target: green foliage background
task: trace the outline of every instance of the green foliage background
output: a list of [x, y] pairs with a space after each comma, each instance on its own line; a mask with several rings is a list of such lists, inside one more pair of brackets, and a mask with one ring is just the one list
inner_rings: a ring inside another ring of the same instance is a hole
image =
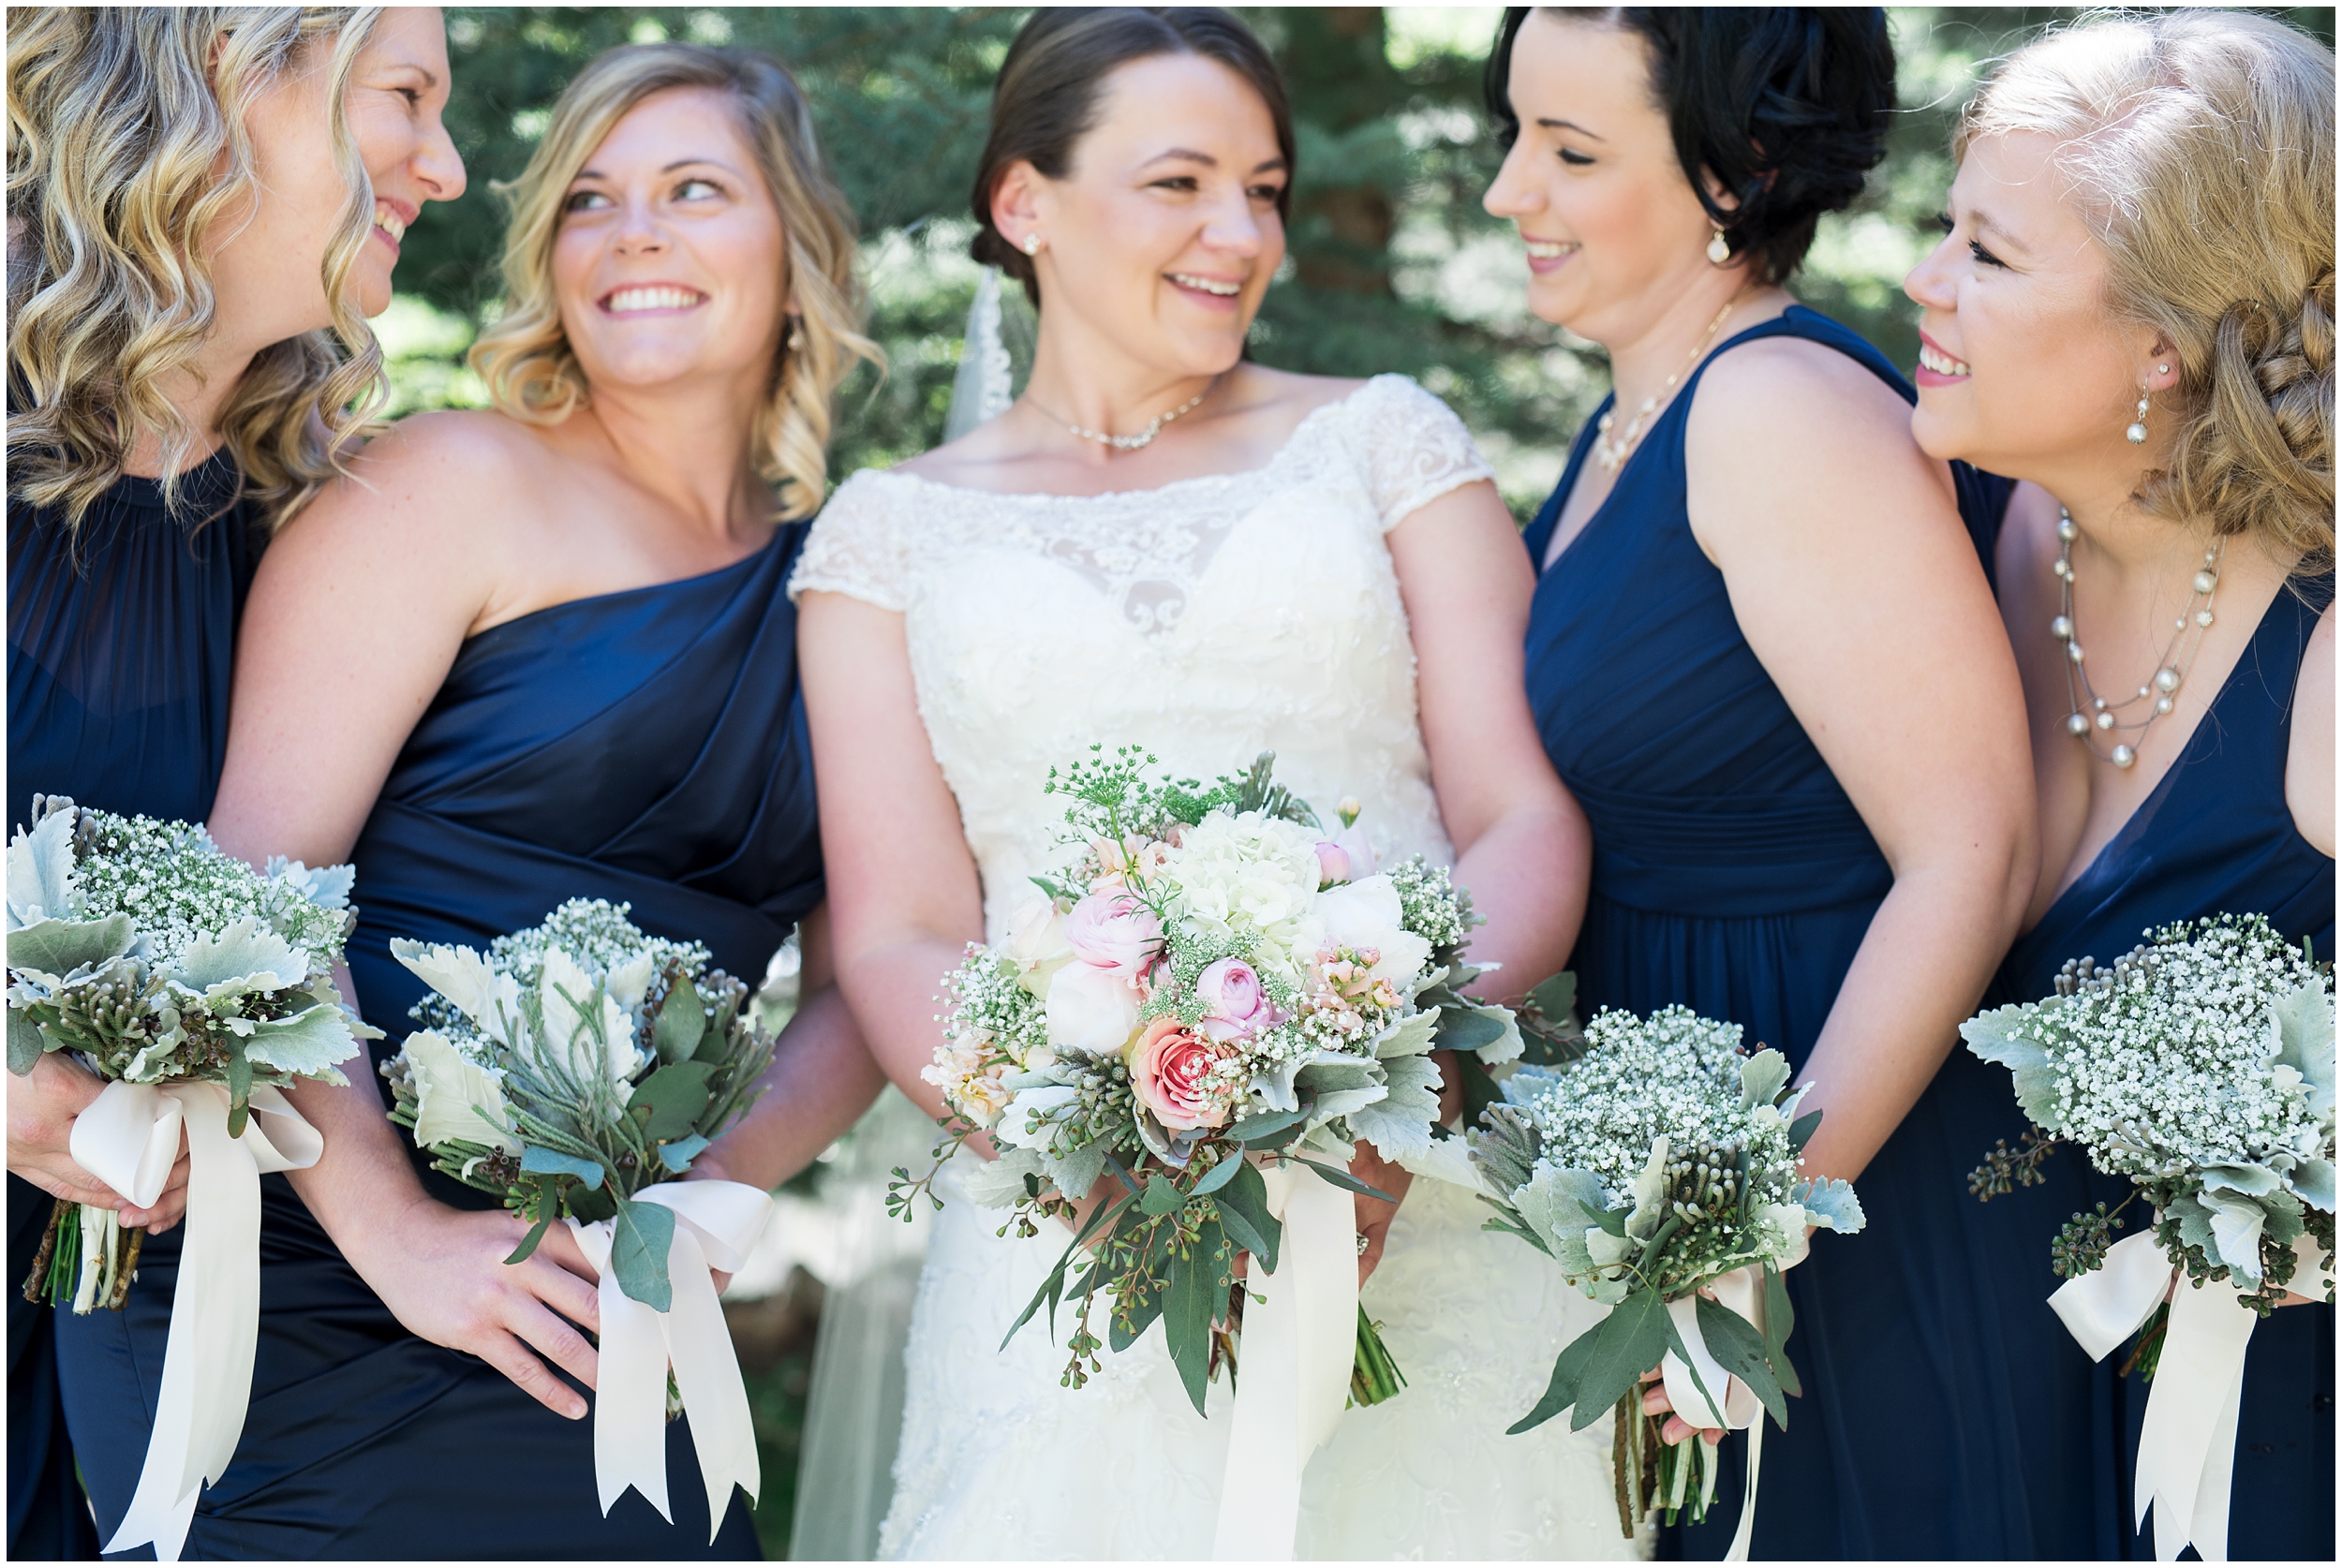
[[[791, 65], [813, 105], [830, 158], [863, 223], [876, 335], [890, 355], [887, 376], [863, 372], [845, 391], [832, 471], [900, 461], [939, 440], [976, 269], [966, 258], [968, 196], [992, 78], [1025, 8], [699, 7], [452, 8], [448, 15], [456, 89], [448, 118], [471, 176], [462, 200], [430, 206], [407, 237], [397, 303], [379, 325], [392, 358], [395, 412], [482, 400], [460, 358], [494, 297], [503, 214], [492, 185], [521, 169], [562, 85], [581, 65], [613, 44], [666, 37], [761, 48]], [[1404, 371], [1452, 402], [1496, 463], [1509, 500], [1525, 511], [1555, 480], [1570, 437], [1608, 384], [1601, 353], [1523, 311], [1517, 244], [1477, 204], [1499, 156], [1479, 101], [1481, 67], [1500, 13], [1493, 7], [1241, 7], [1276, 52], [1291, 81], [1300, 149], [1290, 256], [1255, 327], [1254, 355], [1284, 368], [1352, 376]], [[1951, 170], [1946, 151], [1952, 116], [1984, 65], [2038, 26], [2078, 14], [2072, 7], [1895, 7], [1891, 12], [1904, 110], [1888, 158], [1855, 210], [1829, 217], [1794, 290], [1910, 364], [1918, 344], [1898, 280], [1927, 246]], [[2334, 9], [2309, 7], [2277, 12], [2332, 42]]]

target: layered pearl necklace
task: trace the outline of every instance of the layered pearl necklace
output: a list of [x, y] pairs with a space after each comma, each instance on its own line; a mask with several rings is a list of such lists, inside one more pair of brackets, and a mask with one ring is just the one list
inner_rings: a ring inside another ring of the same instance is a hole
[[1216, 386], [1221, 376], [1215, 375], [1203, 390], [1179, 407], [1153, 418], [1143, 430], [1132, 435], [1120, 436], [1090, 429], [1066, 420], [1043, 407], [1028, 393], [1025, 398], [1034, 408], [1075, 436], [1120, 451], [1136, 451], [1150, 445], [1163, 428], [1198, 407]]
[[[2203, 566], [2193, 574], [2188, 613], [2178, 617], [2151, 683], [2140, 687], [2135, 695], [2112, 703], [2095, 692], [2074, 620], [2072, 547], [2079, 531], [2063, 507], [2056, 531], [2061, 546], [2052, 570], [2060, 579], [2061, 610], [2050, 628], [2067, 652], [2067, 676], [2071, 710], [2065, 727], [2096, 755], [2125, 770], [2136, 763], [2137, 748], [2130, 741], [2118, 740], [2110, 752], [2099, 750], [2097, 734], [2124, 732], [2142, 743], [2150, 725], [2174, 709], [2174, 697], [2201, 647], [2204, 634], [2214, 623], [2213, 602], [2225, 540], [2205, 553]], [[2150, 704], [2142, 717], [2126, 719], [2122, 714], [2142, 703]], [[2194, 641], [2183, 659], [2179, 650], [2193, 629]]]
[[1612, 436], [1616, 407], [1603, 413], [1599, 420], [1591, 456], [1606, 472], [1618, 470], [1641, 438], [1649, 422], [1683, 377], [1696, 366], [1744, 296], [1736, 293], [1717, 315], [1682, 365], [1668, 377], [1656, 392], [1644, 399], [1623, 434]]

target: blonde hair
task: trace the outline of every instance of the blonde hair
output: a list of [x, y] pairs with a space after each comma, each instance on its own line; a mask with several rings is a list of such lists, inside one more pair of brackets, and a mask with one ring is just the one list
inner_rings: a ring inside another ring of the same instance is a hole
[[35, 506], [56, 509], [69, 532], [121, 474], [141, 433], [157, 436], [168, 498], [198, 451], [199, 436], [164, 391], [190, 369], [217, 322], [212, 271], [200, 242], [259, 194], [247, 118], [256, 101], [315, 45], [330, 41], [331, 148], [349, 195], [321, 268], [333, 327], [272, 344], [255, 356], [220, 410], [219, 427], [259, 515], [272, 529], [290, 516], [328, 480], [381, 394], [380, 348], [347, 297], [348, 276], [368, 238], [374, 195], [343, 111], [344, 92], [380, 7], [56, 7], [10, 11], [7, 60], [8, 373], [7, 465], [10, 494]]
[[2108, 304], [2120, 317], [2153, 327], [2175, 348], [2181, 379], [2155, 403], [2180, 422], [2168, 468], [2145, 474], [2133, 500], [2157, 516], [2205, 524], [2218, 536], [2255, 534], [2275, 553], [2314, 571], [2332, 560], [2334, 546], [2335, 79], [2333, 52], [2277, 22], [2250, 14], [2198, 10], [2091, 21], [2056, 33], [2011, 55], [1964, 111], [1953, 143], [1958, 157], [1975, 139], [2027, 130], [2059, 139], [2058, 163], [2106, 259]]
[[801, 318], [802, 347], [783, 347], [751, 431], [756, 472], [778, 494], [781, 519], [804, 518], [818, 510], [826, 494], [826, 447], [832, 425], [831, 397], [857, 359], [881, 362], [880, 349], [859, 331], [862, 308], [853, 217], [824, 167], [808, 108], [792, 77], [778, 62], [756, 52], [662, 42], [616, 47], [589, 64], [560, 95], [541, 141], [521, 176], [497, 189], [511, 205], [511, 219], [502, 263], [506, 292], [505, 313], [473, 346], [469, 358], [500, 411], [531, 423], [556, 423], [588, 402], [588, 390], [561, 322], [551, 265], [565, 197], [573, 179], [618, 120], [655, 93], [686, 88], [714, 89], [730, 98], [780, 217], [786, 246], [787, 280]]

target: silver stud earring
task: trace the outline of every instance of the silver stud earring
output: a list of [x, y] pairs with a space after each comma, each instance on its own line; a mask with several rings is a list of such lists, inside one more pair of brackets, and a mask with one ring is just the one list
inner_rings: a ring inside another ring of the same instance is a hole
[[1029, 258], [1036, 256], [1042, 245], [1041, 236], [1036, 232], [1030, 232], [1022, 240], [1020, 247], [1023, 253]]
[[2157, 375], [2168, 375], [2171, 370], [2171, 366], [2167, 363], [2157, 365]]
[[1706, 248], [1706, 255], [1711, 263], [1719, 267], [1727, 264], [1731, 259], [1731, 250], [1724, 231], [1720, 227], [1713, 229], [1711, 242]]
[[2150, 407], [2149, 398], [2142, 396], [2136, 407], [2134, 422], [2128, 425], [2125, 433], [2127, 441], [2135, 446], [2144, 444], [2149, 436], [2144, 422]]

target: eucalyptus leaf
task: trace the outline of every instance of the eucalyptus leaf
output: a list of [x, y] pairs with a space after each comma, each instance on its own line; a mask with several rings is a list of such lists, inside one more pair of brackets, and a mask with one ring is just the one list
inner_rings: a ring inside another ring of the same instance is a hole
[[1184, 1205], [1184, 1195], [1159, 1173], [1149, 1173], [1139, 1203], [1142, 1211], [1151, 1216], [1164, 1216], [1177, 1211]]
[[1642, 1374], [1660, 1364], [1668, 1345], [1669, 1328], [1666, 1308], [1654, 1290], [1638, 1289], [1614, 1307], [1600, 1325], [1593, 1351], [1579, 1377], [1571, 1430], [1583, 1430], [1639, 1383]]
[[1225, 1185], [1235, 1176], [1237, 1170], [1243, 1162], [1239, 1157], [1225, 1156], [1191, 1189], [1191, 1196], [1199, 1197], [1213, 1193]]
[[1222, 1265], [1219, 1225], [1207, 1220], [1199, 1243], [1185, 1261], [1174, 1256], [1168, 1267], [1169, 1279], [1162, 1299], [1166, 1345], [1197, 1413], [1204, 1414], [1210, 1348], [1210, 1330], [1218, 1304], [1226, 1298], [1219, 1284]]
[[1574, 1013], [1578, 984], [1574, 972], [1565, 970], [1553, 975], [1531, 989], [1527, 999], [1547, 1021], [1558, 1023], [1567, 1018]]
[[1766, 1339], [1752, 1324], [1719, 1302], [1705, 1296], [1696, 1297], [1696, 1322], [1710, 1355], [1727, 1373], [1740, 1378], [1757, 1397], [1777, 1426], [1786, 1431], [1788, 1414], [1783, 1390], [1773, 1371]]
[[227, 1041], [227, 1086], [230, 1101], [227, 1125], [228, 1136], [240, 1139], [245, 1131], [249, 1115], [249, 1101], [253, 1086], [254, 1065], [245, 1040], [231, 1036]]
[[1244, 1161], [1226, 1185], [1214, 1197], [1219, 1220], [1233, 1244], [1260, 1260], [1263, 1269], [1275, 1272], [1282, 1240], [1282, 1222], [1268, 1211], [1265, 1181], [1257, 1168]]
[[675, 1227], [675, 1212], [661, 1205], [622, 1198], [616, 1206], [609, 1261], [622, 1293], [661, 1313], [671, 1309], [673, 1294], [668, 1264]]
[[690, 1061], [699, 1049], [706, 1026], [706, 1011], [689, 977], [680, 979], [662, 1002], [653, 1021], [653, 1044], [660, 1060], [668, 1065]]
[[1577, 1402], [1578, 1391], [1603, 1327], [1598, 1324], [1577, 1338], [1558, 1354], [1545, 1395], [1529, 1413], [1507, 1428], [1507, 1435], [1520, 1435], [1544, 1423]]
[[1240, 1119], [1230, 1127], [1227, 1136], [1251, 1147], [1296, 1126], [1303, 1119], [1304, 1112], [1297, 1108]]
[[629, 1115], [636, 1118], [645, 1140], [654, 1142], [682, 1137], [693, 1131], [698, 1117], [707, 1107], [710, 1096], [709, 1079], [714, 1068], [705, 1063], [691, 1061], [663, 1065], [636, 1085], [627, 1103]]
[[687, 1137], [659, 1145], [657, 1150], [660, 1161], [670, 1172], [680, 1174], [688, 1170], [693, 1160], [709, 1146], [710, 1141], [704, 1135], [694, 1132]]
[[600, 1187], [605, 1176], [604, 1167], [600, 1163], [536, 1146], [526, 1146], [522, 1152], [520, 1168], [524, 1174], [549, 1175], [566, 1175], [577, 1177], [588, 1191]]
[[1495, 1046], [1509, 1034], [1517, 1039], [1518, 1031], [1503, 1010], [1467, 1005], [1458, 1008], [1445, 1008], [1428, 1015], [1437, 1019], [1436, 1049], [1478, 1053], [1485, 1047]]
[[40, 1028], [20, 1009], [9, 1007], [7, 1013], [8, 1072], [19, 1076], [27, 1075], [48, 1046]]

